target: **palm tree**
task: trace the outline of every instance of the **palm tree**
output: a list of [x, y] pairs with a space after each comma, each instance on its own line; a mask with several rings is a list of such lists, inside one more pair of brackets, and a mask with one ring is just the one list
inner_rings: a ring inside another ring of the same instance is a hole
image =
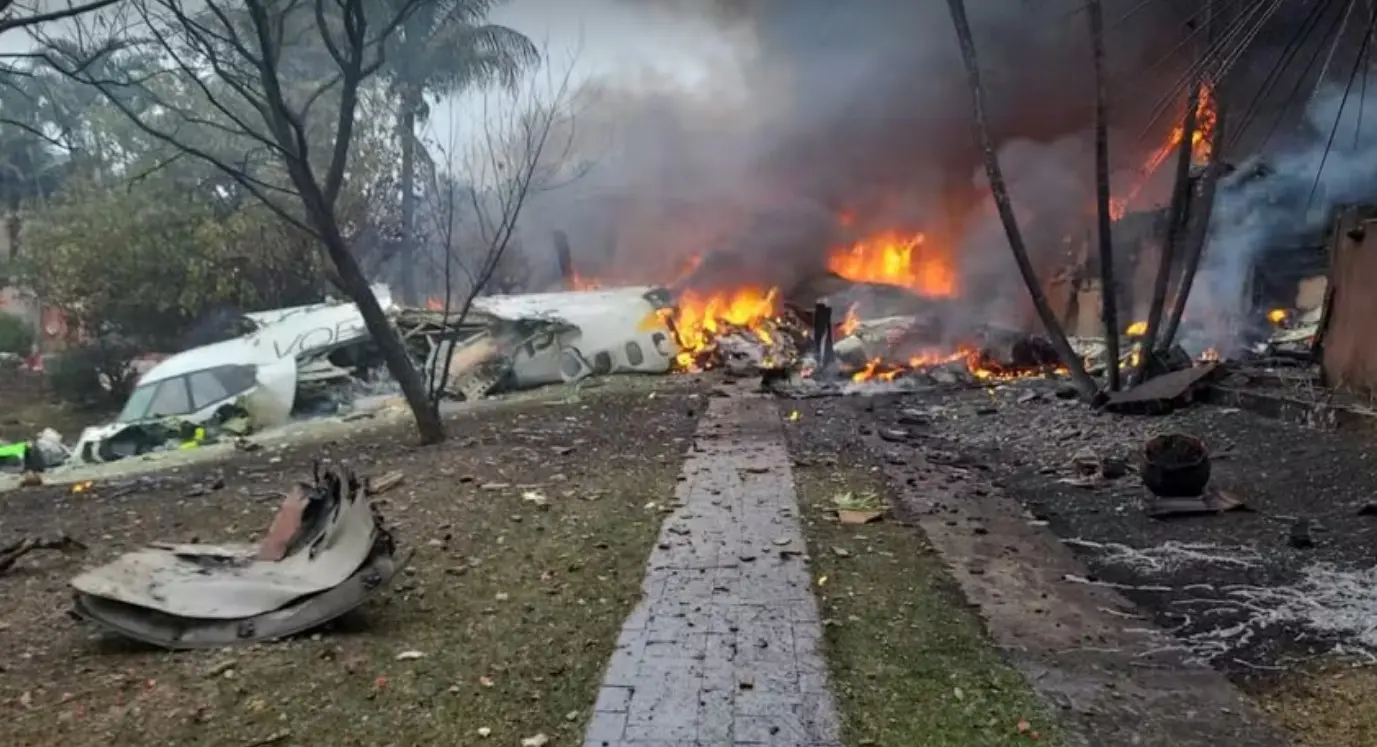
[[[502, 0], [438, 0], [415, 5], [389, 43], [385, 76], [398, 107], [398, 132], [401, 148], [402, 230], [402, 296], [407, 302], [417, 303], [415, 247], [416, 179], [417, 129], [429, 116], [428, 96], [452, 95], [472, 86], [498, 83], [510, 87], [515, 86], [522, 71], [540, 60], [539, 49], [525, 36], [510, 28], [485, 23], [487, 16]], [[381, 0], [393, 13], [410, 0]]]
[[21, 209], [27, 202], [50, 195], [58, 186], [62, 178], [63, 164], [51, 138], [44, 133], [48, 125], [40, 99], [26, 86], [34, 79], [26, 74], [12, 72], [0, 84], [0, 132], [0, 209], [4, 214], [4, 232], [9, 255], [0, 259], [13, 260], [18, 254], [21, 229]]
[[1100, 0], [1089, 0], [1088, 8], [1095, 78], [1096, 119], [1095, 130], [1097, 220], [1101, 285], [1101, 312], [1107, 351], [1107, 383], [1110, 393], [1120, 390], [1119, 347], [1119, 325], [1117, 319], [1118, 287], [1115, 279], [1110, 201], [1109, 157], [1107, 135], [1108, 120], [1106, 98], [1106, 84], [1103, 9]]

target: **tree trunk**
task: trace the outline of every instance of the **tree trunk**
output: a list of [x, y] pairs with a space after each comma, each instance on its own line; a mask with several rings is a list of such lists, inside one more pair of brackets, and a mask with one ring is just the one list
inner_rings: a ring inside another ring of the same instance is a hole
[[1100, 275], [1101, 279], [1101, 311], [1107, 354], [1107, 387], [1111, 392], [1120, 390], [1119, 349], [1120, 331], [1117, 312], [1118, 293], [1114, 270], [1114, 250], [1112, 238], [1112, 218], [1110, 211], [1109, 157], [1107, 139], [1107, 112], [1104, 61], [1105, 55], [1102, 5], [1100, 0], [1089, 0], [1088, 8], [1090, 21], [1096, 85], [1096, 120], [1095, 127], [1096, 183]]
[[416, 112], [417, 108], [416, 96], [409, 90], [403, 96], [399, 127], [399, 135], [401, 139], [401, 219], [402, 223], [401, 240], [402, 244], [398, 254], [400, 266], [401, 295], [405, 303], [419, 305], [421, 301], [418, 288], [415, 225], [416, 200], [415, 187], [415, 163], [417, 139], [415, 132], [417, 124]]
[[446, 432], [436, 403], [429, 398], [422, 375], [408, 354], [396, 328], [387, 317], [355, 257], [351, 253], [335, 225], [322, 226], [327, 252], [336, 266], [341, 287], [358, 306], [366, 328], [383, 357], [389, 371], [399, 384], [405, 399], [413, 415], [420, 440], [423, 444], [436, 444], [446, 439]]
[[1027, 253], [989, 131], [977, 56], [965, 7], [964, 0], [947, 0], [960, 46], [971, 92], [974, 117], [992, 194], [1015, 260], [1039, 317], [1055, 350], [1070, 373], [1076, 387], [1086, 401], [1093, 401], [1098, 394], [1098, 386], [1085, 370], [1083, 362], [1072, 349], [1063, 330], [1050, 306]]
[[1170, 347], [1177, 333], [1208, 238], [1209, 228], [1218, 181], [1223, 174], [1224, 166], [1220, 151], [1223, 145], [1224, 120], [1226, 115], [1225, 104], [1220, 103], [1217, 110], [1210, 165], [1202, 178], [1198, 215], [1191, 223], [1186, 242], [1186, 257], [1181, 280], [1161, 336], [1164, 347]]
[[[1186, 256], [1180, 283], [1161, 336], [1163, 347], [1170, 348], [1177, 333], [1200, 263], [1208, 237], [1217, 185], [1223, 171], [1222, 148], [1223, 150], [1227, 100], [1218, 89], [1220, 81], [1216, 81], [1215, 99], [1216, 103], [1215, 120], [1211, 143], [1210, 162], [1202, 178], [1198, 215], [1187, 224]], [[1216, 21], [1214, 0], [1206, 0], [1207, 43], [1213, 45], [1220, 27]]]
[[1184, 228], [1186, 210], [1191, 196], [1190, 174], [1193, 151], [1193, 139], [1196, 126], [1200, 86], [1198, 80], [1192, 84], [1187, 102], [1187, 111], [1184, 118], [1182, 139], [1179, 148], [1171, 200], [1168, 211], [1166, 233], [1161, 245], [1161, 252], [1149, 308], [1146, 331], [1142, 339], [1142, 352], [1135, 378], [1141, 380], [1151, 358], [1158, 348], [1157, 343], [1163, 309], [1179, 241]]

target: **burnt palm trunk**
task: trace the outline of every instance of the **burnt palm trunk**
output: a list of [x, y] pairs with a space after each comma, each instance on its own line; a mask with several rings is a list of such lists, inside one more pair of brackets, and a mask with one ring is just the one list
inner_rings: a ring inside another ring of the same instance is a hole
[[1070, 372], [1075, 386], [1085, 400], [1092, 401], [1098, 393], [1098, 386], [1085, 370], [1082, 360], [1074, 353], [1059, 322], [1053, 313], [1027, 253], [989, 131], [982, 84], [979, 72], [978, 61], [964, 0], [947, 0], [959, 43], [971, 93], [976, 127], [983, 153], [985, 168], [995, 203], [1015, 260], [1038, 315], [1056, 352]]
[[1120, 387], [1119, 323], [1117, 318], [1118, 288], [1115, 278], [1110, 203], [1109, 158], [1107, 139], [1107, 112], [1104, 61], [1103, 12], [1100, 0], [1089, 0], [1088, 6], [1096, 84], [1096, 107], [1095, 140], [1097, 212], [1102, 307], [1101, 311], [1107, 354], [1107, 383], [1109, 391], [1118, 391]]
[[1197, 124], [1197, 111], [1201, 87], [1198, 80], [1192, 84], [1183, 123], [1171, 200], [1169, 205], [1166, 231], [1160, 247], [1160, 261], [1154, 281], [1146, 329], [1141, 344], [1142, 353], [1134, 377], [1136, 381], [1142, 381], [1158, 346], [1157, 342], [1166, 295], [1180, 237], [1185, 227], [1185, 215], [1192, 191], [1190, 179], [1194, 135]]
[[[1180, 283], [1161, 335], [1162, 347], [1170, 348], [1177, 333], [1200, 263], [1208, 236], [1217, 184], [1223, 172], [1222, 148], [1225, 142], [1223, 138], [1227, 100], [1216, 90], [1216, 111], [1211, 143], [1209, 164], [1201, 179], [1198, 211], [1186, 210], [1188, 214], [1198, 212], [1190, 221], [1190, 225], [1184, 228], [1187, 234], [1184, 248], [1186, 252]], [[1206, 0], [1206, 19], [1209, 43], [1213, 46], [1219, 27], [1216, 18], [1213, 0]]]
[[1217, 110], [1209, 166], [1201, 180], [1199, 203], [1198, 214], [1193, 216], [1185, 246], [1186, 254], [1180, 285], [1166, 320], [1161, 337], [1163, 347], [1170, 347], [1177, 333], [1203, 254], [1208, 238], [1210, 221], [1219, 178], [1223, 175], [1224, 167], [1221, 153], [1225, 120], [1225, 105], [1221, 103]]

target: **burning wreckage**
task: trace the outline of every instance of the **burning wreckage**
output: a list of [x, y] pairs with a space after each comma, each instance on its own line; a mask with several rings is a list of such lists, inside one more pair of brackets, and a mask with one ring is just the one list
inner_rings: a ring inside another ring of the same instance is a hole
[[[843, 382], [917, 382], [923, 372], [939, 383], [1053, 372], [1055, 358], [1044, 341], [1018, 332], [988, 329], [969, 337], [977, 342], [939, 349], [944, 312], [941, 302], [897, 285], [853, 282], [829, 273], [782, 299], [778, 290], [740, 289], [728, 292], [683, 291], [676, 297], [663, 287], [638, 286], [476, 298], [466, 312], [400, 307], [384, 286], [373, 289], [432, 388], [451, 398], [471, 401], [497, 393], [620, 373], [660, 374], [717, 369], [741, 375], [788, 372], [794, 391], [836, 392]], [[113, 423], [87, 428], [70, 450], [50, 431], [27, 445], [26, 470], [115, 461], [156, 451], [189, 449], [223, 440], [234, 440], [311, 415], [345, 413], [367, 394], [387, 388], [385, 368], [354, 304], [339, 301], [242, 315], [238, 336], [167, 357], [144, 373]], [[816, 339], [837, 340], [819, 362]], [[848, 308], [845, 318], [833, 320], [831, 308]]]

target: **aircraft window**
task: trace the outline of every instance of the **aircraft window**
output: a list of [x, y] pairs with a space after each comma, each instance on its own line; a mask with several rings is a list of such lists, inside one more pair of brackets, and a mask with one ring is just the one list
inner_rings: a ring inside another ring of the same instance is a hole
[[209, 369], [209, 372], [214, 374], [226, 391], [226, 396], [238, 395], [256, 386], [257, 382], [257, 367], [246, 365], [233, 365]]
[[195, 410], [199, 410], [228, 398], [230, 393], [213, 369], [192, 373], [188, 378]]
[[130, 395], [116, 420], [118, 422], [132, 422], [142, 419], [148, 410], [158, 383], [153, 383], [137, 387]]
[[186, 376], [181, 376], [165, 380], [156, 384], [157, 389], [154, 393], [145, 417], [154, 418], [186, 414], [192, 411], [190, 396]]

